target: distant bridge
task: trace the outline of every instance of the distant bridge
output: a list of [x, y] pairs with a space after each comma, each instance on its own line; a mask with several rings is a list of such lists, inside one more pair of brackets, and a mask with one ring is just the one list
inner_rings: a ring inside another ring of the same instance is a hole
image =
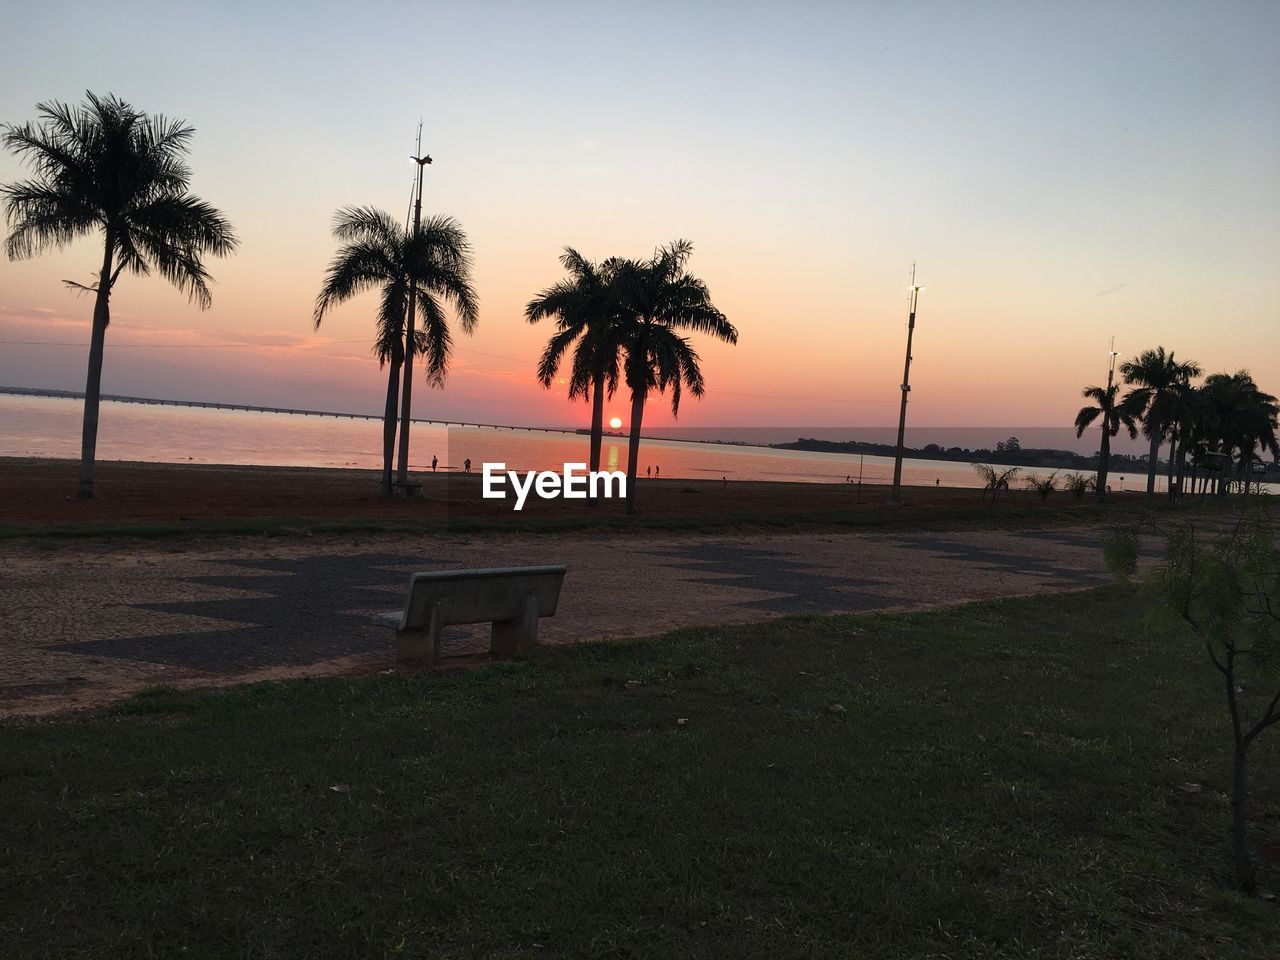
[[[262, 405], [180, 400], [101, 394], [100, 399], [106, 401], [137, 404], [201, 408], [373, 421], [382, 422], [382, 415], [275, 407]], [[585, 435], [585, 430], [512, 424], [481, 423], [449, 419], [445, 420], [426, 419], [413, 417], [410, 422], [440, 426], [534, 432], [550, 434]], [[0, 395], [9, 395], [84, 400], [83, 392], [47, 389], [0, 386]], [[668, 437], [642, 434], [645, 439], [722, 446], [755, 447], [769, 447], [769, 444], [704, 438]], [[618, 439], [626, 439], [626, 434], [605, 430], [603, 436]]]
[[[106, 401], [147, 405], [156, 405], [321, 417], [381, 421], [383, 416], [343, 412], [277, 407], [253, 404], [241, 404], [187, 400], [176, 400], [118, 395], [102, 394], [99, 399]], [[517, 424], [499, 424], [470, 422], [457, 420], [440, 420], [411, 418], [412, 422], [433, 425], [496, 429], [565, 434], [576, 434], [574, 429], [530, 426]], [[28, 388], [0, 387], [0, 394], [82, 400], [85, 395], [81, 392]]]

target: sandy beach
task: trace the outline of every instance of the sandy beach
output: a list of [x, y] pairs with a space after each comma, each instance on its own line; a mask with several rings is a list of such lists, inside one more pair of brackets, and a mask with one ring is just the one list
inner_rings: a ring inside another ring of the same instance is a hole
[[[80, 524], [283, 517], [322, 519], [357, 518], [397, 520], [464, 518], [548, 519], [582, 516], [622, 516], [622, 504], [615, 500], [592, 505], [581, 501], [528, 499], [521, 514], [512, 511], [513, 500], [483, 499], [480, 474], [420, 473], [411, 478], [423, 484], [422, 497], [380, 498], [377, 471], [319, 468], [202, 465], [99, 461], [94, 500], [76, 499], [77, 461], [0, 457], [0, 525]], [[637, 491], [638, 510], [644, 517], [707, 518], [741, 515], [819, 514], [836, 511], [898, 509], [887, 505], [888, 487], [871, 485], [756, 482], [641, 478]], [[904, 490], [905, 507], [915, 510], [982, 506], [981, 490], [907, 486]], [[1032, 492], [1019, 490], [1003, 497], [1001, 503], [1060, 512], [1081, 507], [1063, 492], [1042, 503]]]

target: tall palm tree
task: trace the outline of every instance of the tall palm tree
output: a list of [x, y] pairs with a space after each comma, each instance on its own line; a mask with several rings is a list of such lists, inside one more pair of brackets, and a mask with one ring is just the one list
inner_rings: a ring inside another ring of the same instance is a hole
[[1126, 428], [1131, 438], [1137, 437], [1136, 411], [1124, 401], [1118, 400], [1119, 386], [1113, 384], [1108, 387], [1088, 386], [1082, 392], [1082, 397], [1093, 402], [1080, 409], [1074, 421], [1079, 438], [1095, 420], [1101, 418], [1102, 432], [1096, 486], [1097, 497], [1100, 501], [1105, 500], [1109, 468], [1110, 440], [1118, 434], [1122, 426]]
[[737, 344], [737, 330], [712, 303], [705, 283], [685, 270], [693, 248], [691, 241], [679, 240], [657, 250], [648, 261], [618, 261], [613, 270], [621, 308], [621, 337], [624, 353], [623, 372], [632, 396], [626, 500], [626, 513], [633, 513], [641, 430], [645, 403], [650, 393], [671, 390], [672, 414], [677, 416], [683, 388], [700, 398], [706, 389], [697, 354], [681, 331], [706, 333], [731, 344]]
[[1154, 350], [1147, 350], [1119, 367], [1125, 382], [1133, 387], [1125, 400], [1139, 410], [1143, 421], [1143, 431], [1150, 440], [1148, 463], [1147, 496], [1153, 498], [1159, 448], [1173, 419], [1172, 396], [1177, 386], [1201, 375], [1200, 367], [1192, 361], [1177, 362], [1173, 352], [1167, 352], [1161, 345]]
[[1187, 379], [1171, 387], [1168, 399], [1169, 422], [1167, 432], [1171, 443], [1168, 461], [1168, 496], [1172, 502], [1184, 494], [1187, 453], [1200, 441], [1203, 434], [1205, 412], [1202, 391]]
[[414, 354], [424, 356], [427, 380], [433, 386], [444, 385], [453, 341], [441, 300], [452, 305], [463, 331], [469, 335], [477, 324], [478, 302], [470, 281], [471, 261], [469, 245], [462, 228], [451, 217], [439, 216], [426, 219], [417, 234], [400, 226], [388, 213], [371, 207], [347, 207], [336, 212], [332, 234], [342, 244], [330, 264], [316, 302], [313, 320], [317, 329], [330, 309], [365, 291], [379, 290], [381, 294], [373, 352], [383, 367], [390, 365], [384, 420], [382, 494], [392, 493], [392, 463], [395, 449], [400, 372], [405, 356], [405, 320], [411, 288], [423, 325], [415, 332]]
[[[1230, 375], [1219, 373], [1206, 378], [1202, 389], [1211, 444], [1230, 461], [1238, 451], [1238, 467], [1247, 492], [1250, 480], [1250, 467], [1259, 449], [1280, 458], [1280, 403], [1275, 396], [1262, 391], [1246, 370]], [[1220, 473], [1219, 492], [1225, 492], [1226, 484]]]
[[145, 276], [155, 270], [203, 310], [211, 304], [210, 275], [203, 264], [204, 255], [225, 256], [234, 251], [238, 240], [221, 212], [189, 193], [190, 170], [184, 160], [195, 130], [183, 121], [146, 115], [112, 94], [102, 98], [88, 91], [85, 102], [75, 107], [55, 101], [36, 105], [41, 122], [1, 126], [3, 144], [33, 171], [34, 178], [0, 187], [10, 232], [4, 247], [10, 260], [23, 260], [101, 230], [104, 255], [93, 286], [67, 282], [70, 287], [95, 295], [84, 402], [79, 497], [92, 497], [105, 336], [110, 317], [110, 297], [122, 271]]
[[554, 316], [557, 320], [556, 331], [549, 340], [538, 363], [538, 380], [546, 389], [551, 387], [566, 352], [574, 346], [572, 370], [568, 385], [569, 399], [590, 398], [592, 405], [590, 436], [590, 471], [599, 470], [602, 441], [604, 398], [614, 394], [619, 377], [620, 333], [621, 329], [618, 296], [613, 280], [617, 261], [611, 260], [598, 264], [588, 260], [571, 247], [566, 247], [560, 259], [570, 277], [542, 291], [526, 305], [525, 316], [530, 324]]

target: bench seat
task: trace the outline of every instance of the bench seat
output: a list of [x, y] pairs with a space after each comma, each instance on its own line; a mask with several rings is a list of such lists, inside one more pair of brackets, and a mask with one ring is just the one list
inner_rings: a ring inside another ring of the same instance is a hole
[[492, 622], [491, 654], [496, 657], [509, 657], [535, 644], [539, 618], [554, 616], [566, 568], [562, 565], [540, 566], [413, 573], [404, 610], [378, 614], [377, 622], [396, 628], [396, 662], [411, 664], [433, 664], [439, 659], [442, 630], [445, 626], [487, 622]]
[[392, 491], [403, 490], [408, 497], [419, 496], [422, 494], [423, 484], [419, 482], [408, 482], [392, 481]]

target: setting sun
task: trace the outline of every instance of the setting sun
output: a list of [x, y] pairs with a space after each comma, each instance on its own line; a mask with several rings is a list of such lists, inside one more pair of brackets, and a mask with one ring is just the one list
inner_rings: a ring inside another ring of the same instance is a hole
[[622, 420], [618, 417], [614, 416], [609, 422], [610, 427], [613, 429], [619, 429], [622, 425]]

